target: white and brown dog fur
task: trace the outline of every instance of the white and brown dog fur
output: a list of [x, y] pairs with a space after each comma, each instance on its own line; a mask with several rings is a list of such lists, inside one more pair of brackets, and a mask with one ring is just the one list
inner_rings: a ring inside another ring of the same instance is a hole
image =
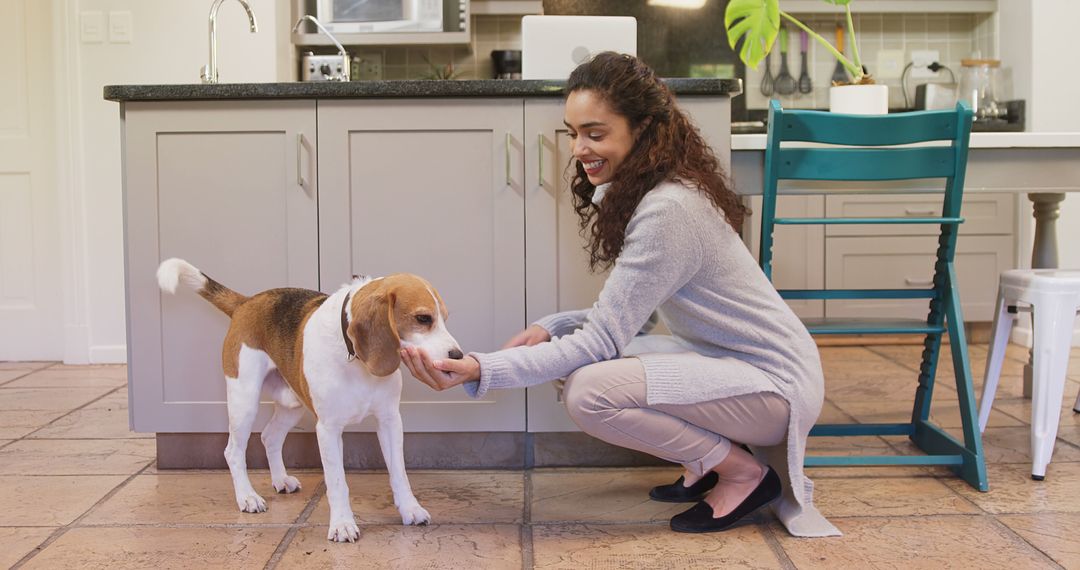
[[180, 282], [189, 286], [232, 319], [222, 349], [230, 430], [225, 456], [232, 476], [237, 504], [242, 512], [265, 512], [267, 502], [257, 494], [248, 478], [245, 453], [263, 392], [274, 401], [274, 414], [261, 433], [270, 468], [273, 487], [280, 493], [293, 493], [301, 487], [299, 481], [286, 473], [281, 451], [286, 436], [303, 416], [305, 407], [313, 412], [331, 513], [328, 540], [340, 542], [357, 540], [360, 534], [351, 508], [344, 470], [342, 436], [344, 428], [373, 414], [377, 420], [378, 438], [388, 471], [395, 504], [404, 524], [427, 524], [431, 517], [413, 495], [404, 467], [402, 422], [399, 409], [402, 378], [399, 368], [401, 347], [417, 346], [436, 358], [462, 358], [460, 346], [446, 329], [447, 309], [437, 291], [426, 281], [411, 274], [396, 274], [377, 279], [357, 278], [330, 295], [298, 288], [270, 289], [248, 298], [219, 284], [182, 259], [165, 260], [156, 272], [160, 288], [173, 294]]

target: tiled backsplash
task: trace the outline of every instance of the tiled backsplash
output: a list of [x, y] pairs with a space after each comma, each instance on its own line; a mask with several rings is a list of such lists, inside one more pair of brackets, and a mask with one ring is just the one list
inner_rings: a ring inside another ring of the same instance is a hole
[[456, 79], [489, 79], [494, 76], [490, 51], [505, 49], [521, 49], [521, 16], [472, 16], [471, 46], [393, 46], [369, 48], [352, 48], [353, 55], [363, 56], [368, 53], [377, 52], [382, 54], [383, 68], [383, 79], [419, 79], [430, 78], [433, 65], [441, 68], [453, 62]]
[[[883, 50], [905, 50], [905, 62], [910, 61], [912, 50], [935, 50], [939, 52], [939, 62], [951, 69], [959, 79], [961, 59], [971, 57], [976, 50], [983, 57], [992, 57], [995, 53], [992, 14], [857, 14], [853, 16], [860, 56], [869, 71], [874, 75], [879, 52]], [[837, 61], [830, 52], [811, 38], [808, 50], [808, 70], [814, 87], [810, 93], [785, 96], [772, 95], [788, 108], [827, 108], [829, 80]], [[748, 109], [766, 108], [769, 98], [763, 95], [760, 88], [764, 74], [764, 62], [756, 70], [748, 68], [745, 88]], [[802, 16], [795, 14], [796, 18], [830, 41], [834, 41], [836, 24], [843, 21], [842, 15], [816, 15]], [[791, 40], [788, 57], [789, 71], [797, 80], [801, 71], [797, 27], [790, 25]], [[902, 107], [904, 103], [899, 78], [877, 79], [890, 87], [890, 107]], [[949, 72], [942, 69], [934, 79], [912, 79], [908, 77], [908, 95], [913, 101], [915, 84], [929, 82], [951, 83]], [[773, 75], [779, 74], [780, 54], [777, 46], [771, 55]], [[844, 54], [850, 57], [850, 38], [849, 44]]]

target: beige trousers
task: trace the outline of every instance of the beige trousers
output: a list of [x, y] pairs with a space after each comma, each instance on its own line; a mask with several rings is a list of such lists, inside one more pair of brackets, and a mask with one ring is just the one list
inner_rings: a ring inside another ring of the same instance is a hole
[[700, 476], [724, 460], [731, 449], [732, 441], [755, 446], [771, 446], [781, 443], [786, 436], [790, 411], [788, 403], [780, 395], [763, 392], [686, 405], [666, 404], [648, 405], [644, 367], [637, 358], [622, 358], [585, 366], [574, 372], [567, 380], [564, 397], [570, 417], [586, 433], [612, 444], [641, 451], [669, 461], [681, 464], [690, 472]]

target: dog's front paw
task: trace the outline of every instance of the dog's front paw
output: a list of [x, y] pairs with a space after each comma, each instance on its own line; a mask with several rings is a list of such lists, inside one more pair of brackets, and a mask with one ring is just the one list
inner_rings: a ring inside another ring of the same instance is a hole
[[358, 525], [352, 520], [342, 520], [344, 521], [331, 522], [327, 537], [329, 541], [338, 542], [354, 542], [359, 539], [360, 531]]
[[280, 480], [272, 481], [272, 485], [278, 493], [293, 493], [301, 489], [301, 485], [298, 479], [292, 476], [287, 475]]
[[413, 503], [398, 508], [402, 518], [403, 525], [425, 525], [429, 523], [431, 519], [430, 514], [418, 503]]
[[236, 499], [240, 512], [255, 513], [265, 512], [267, 509], [266, 501], [256, 493], [253, 492], [246, 495], [237, 495]]

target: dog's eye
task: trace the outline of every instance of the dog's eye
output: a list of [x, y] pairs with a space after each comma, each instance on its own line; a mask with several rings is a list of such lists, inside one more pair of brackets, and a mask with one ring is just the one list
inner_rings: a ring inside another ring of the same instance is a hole
[[417, 322], [424, 324], [432, 324], [432, 317], [429, 315], [423, 314], [421, 315], [417, 315], [416, 318]]

